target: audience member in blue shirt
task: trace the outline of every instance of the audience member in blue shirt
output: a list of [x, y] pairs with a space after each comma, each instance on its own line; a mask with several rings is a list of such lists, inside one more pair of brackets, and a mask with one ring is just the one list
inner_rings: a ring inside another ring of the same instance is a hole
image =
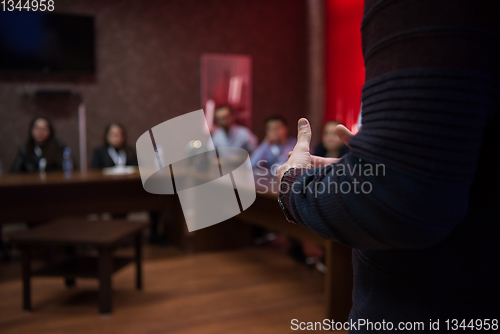
[[267, 118], [265, 123], [266, 131], [266, 136], [264, 140], [254, 152], [251, 156], [251, 163], [253, 168], [266, 169], [270, 171], [274, 176], [278, 166], [282, 164], [288, 160], [288, 152], [292, 151], [296, 143], [296, 138], [288, 137], [288, 128], [285, 119], [279, 116], [272, 116]]
[[234, 113], [231, 107], [227, 105], [222, 105], [215, 110], [215, 120], [219, 128], [215, 130], [212, 136], [212, 140], [215, 147], [236, 147], [245, 149], [250, 153], [255, 150], [258, 141], [256, 136], [247, 128], [243, 126], [235, 124]]

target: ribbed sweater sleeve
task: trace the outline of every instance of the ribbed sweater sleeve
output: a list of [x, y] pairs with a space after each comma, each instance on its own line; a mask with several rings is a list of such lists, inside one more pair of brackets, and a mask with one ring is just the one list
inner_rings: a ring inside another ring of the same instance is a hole
[[418, 248], [434, 245], [448, 236], [467, 214], [470, 187], [475, 176], [485, 130], [499, 109], [499, 41], [498, 20], [492, 13], [499, 13], [499, 2], [489, 1], [368, 1], [362, 26], [364, 54], [367, 80], [363, 89], [362, 129], [350, 142], [351, 151], [337, 163], [325, 167], [308, 170], [284, 181], [291, 190], [288, 200], [289, 209], [296, 221], [327, 239], [332, 239], [360, 249]]

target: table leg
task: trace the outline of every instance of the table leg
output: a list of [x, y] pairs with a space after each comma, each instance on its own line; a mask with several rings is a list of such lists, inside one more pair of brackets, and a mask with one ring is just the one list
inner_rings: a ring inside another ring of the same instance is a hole
[[22, 269], [23, 291], [23, 311], [32, 311], [31, 300], [31, 248], [25, 245], [22, 249]]
[[111, 279], [112, 273], [112, 253], [111, 248], [103, 246], [99, 248], [98, 268], [99, 280], [99, 312], [102, 314], [107, 314], [111, 313], [112, 307], [112, 283]]
[[136, 274], [136, 289], [138, 290], [142, 290], [142, 233], [140, 232], [136, 234], [135, 239], [135, 254]]
[[325, 277], [325, 289], [327, 300], [327, 311], [326, 318], [338, 321], [347, 321], [349, 316], [350, 310], [352, 306], [352, 290], [353, 286], [352, 263], [352, 249], [333, 241], [328, 241], [325, 250], [325, 259], [327, 270]]
[[73, 276], [73, 278], [70, 278], [66, 277], [65, 280], [65, 286], [68, 288], [75, 287], [76, 285], [76, 280]]
[[[74, 263], [76, 263], [76, 254], [77, 256], [76, 247], [74, 246], [68, 246], [64, 247], [64, 252], [68, 259]], [[76, 277], [64, 277], [65, 285], [67, 288], [71, 288], [76, 286]]]

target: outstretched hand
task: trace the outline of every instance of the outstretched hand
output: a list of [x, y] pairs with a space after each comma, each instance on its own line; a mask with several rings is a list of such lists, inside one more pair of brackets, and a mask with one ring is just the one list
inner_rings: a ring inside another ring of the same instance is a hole
[[[298, 128], [297, 143], [292, 151], [288, 153], [289, 159], [282, 165], [278, 167], [276, 173], [280, 183], [284, 173], [291, 168], [312, 168], [326, 166], [336, 162], [340, 159], [334, 158], [327, 158], [316, 156], [310, 154], [310, 144], [312, 133], [310, 125], [307, 119], [301, 118], [298, 122]], [[337, 125], [336, 132], [340, 139], [347, 145], [353, 136], [352, 132], [342, 125]]]

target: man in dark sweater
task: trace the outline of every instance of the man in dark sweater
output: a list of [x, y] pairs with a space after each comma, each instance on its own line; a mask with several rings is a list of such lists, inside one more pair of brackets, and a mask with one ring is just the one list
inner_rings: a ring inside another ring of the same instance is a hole
[[[309, 155], [310, 127], [306, 119], [299, 120], [299, 139], [289, 161], [278, 169], [281, 191], [280, 198], [293, 220], [322, 236], [353, 247], [354, 287], [351, 320], [364, 319], [374, 322], [390, 321], [397, 327], [399, 322], [424, 322], [426, 332], [431, 332], [430, 321], [440, 321], [439, 331], [455, 330], [494, 332], [500, 318], [500, 54], [500, 1], [489, 0], [366, 0], [362, 30], [366, 80], [363, 90], [362, 130], [354, 137], [344, 128], [338, 128], [339, 134], [352, 150], [341, 159], [325, 159]], [[364, 327], [350, 332], [373, 332]], [[459, 327], [463, 322], [471, 327]]]

